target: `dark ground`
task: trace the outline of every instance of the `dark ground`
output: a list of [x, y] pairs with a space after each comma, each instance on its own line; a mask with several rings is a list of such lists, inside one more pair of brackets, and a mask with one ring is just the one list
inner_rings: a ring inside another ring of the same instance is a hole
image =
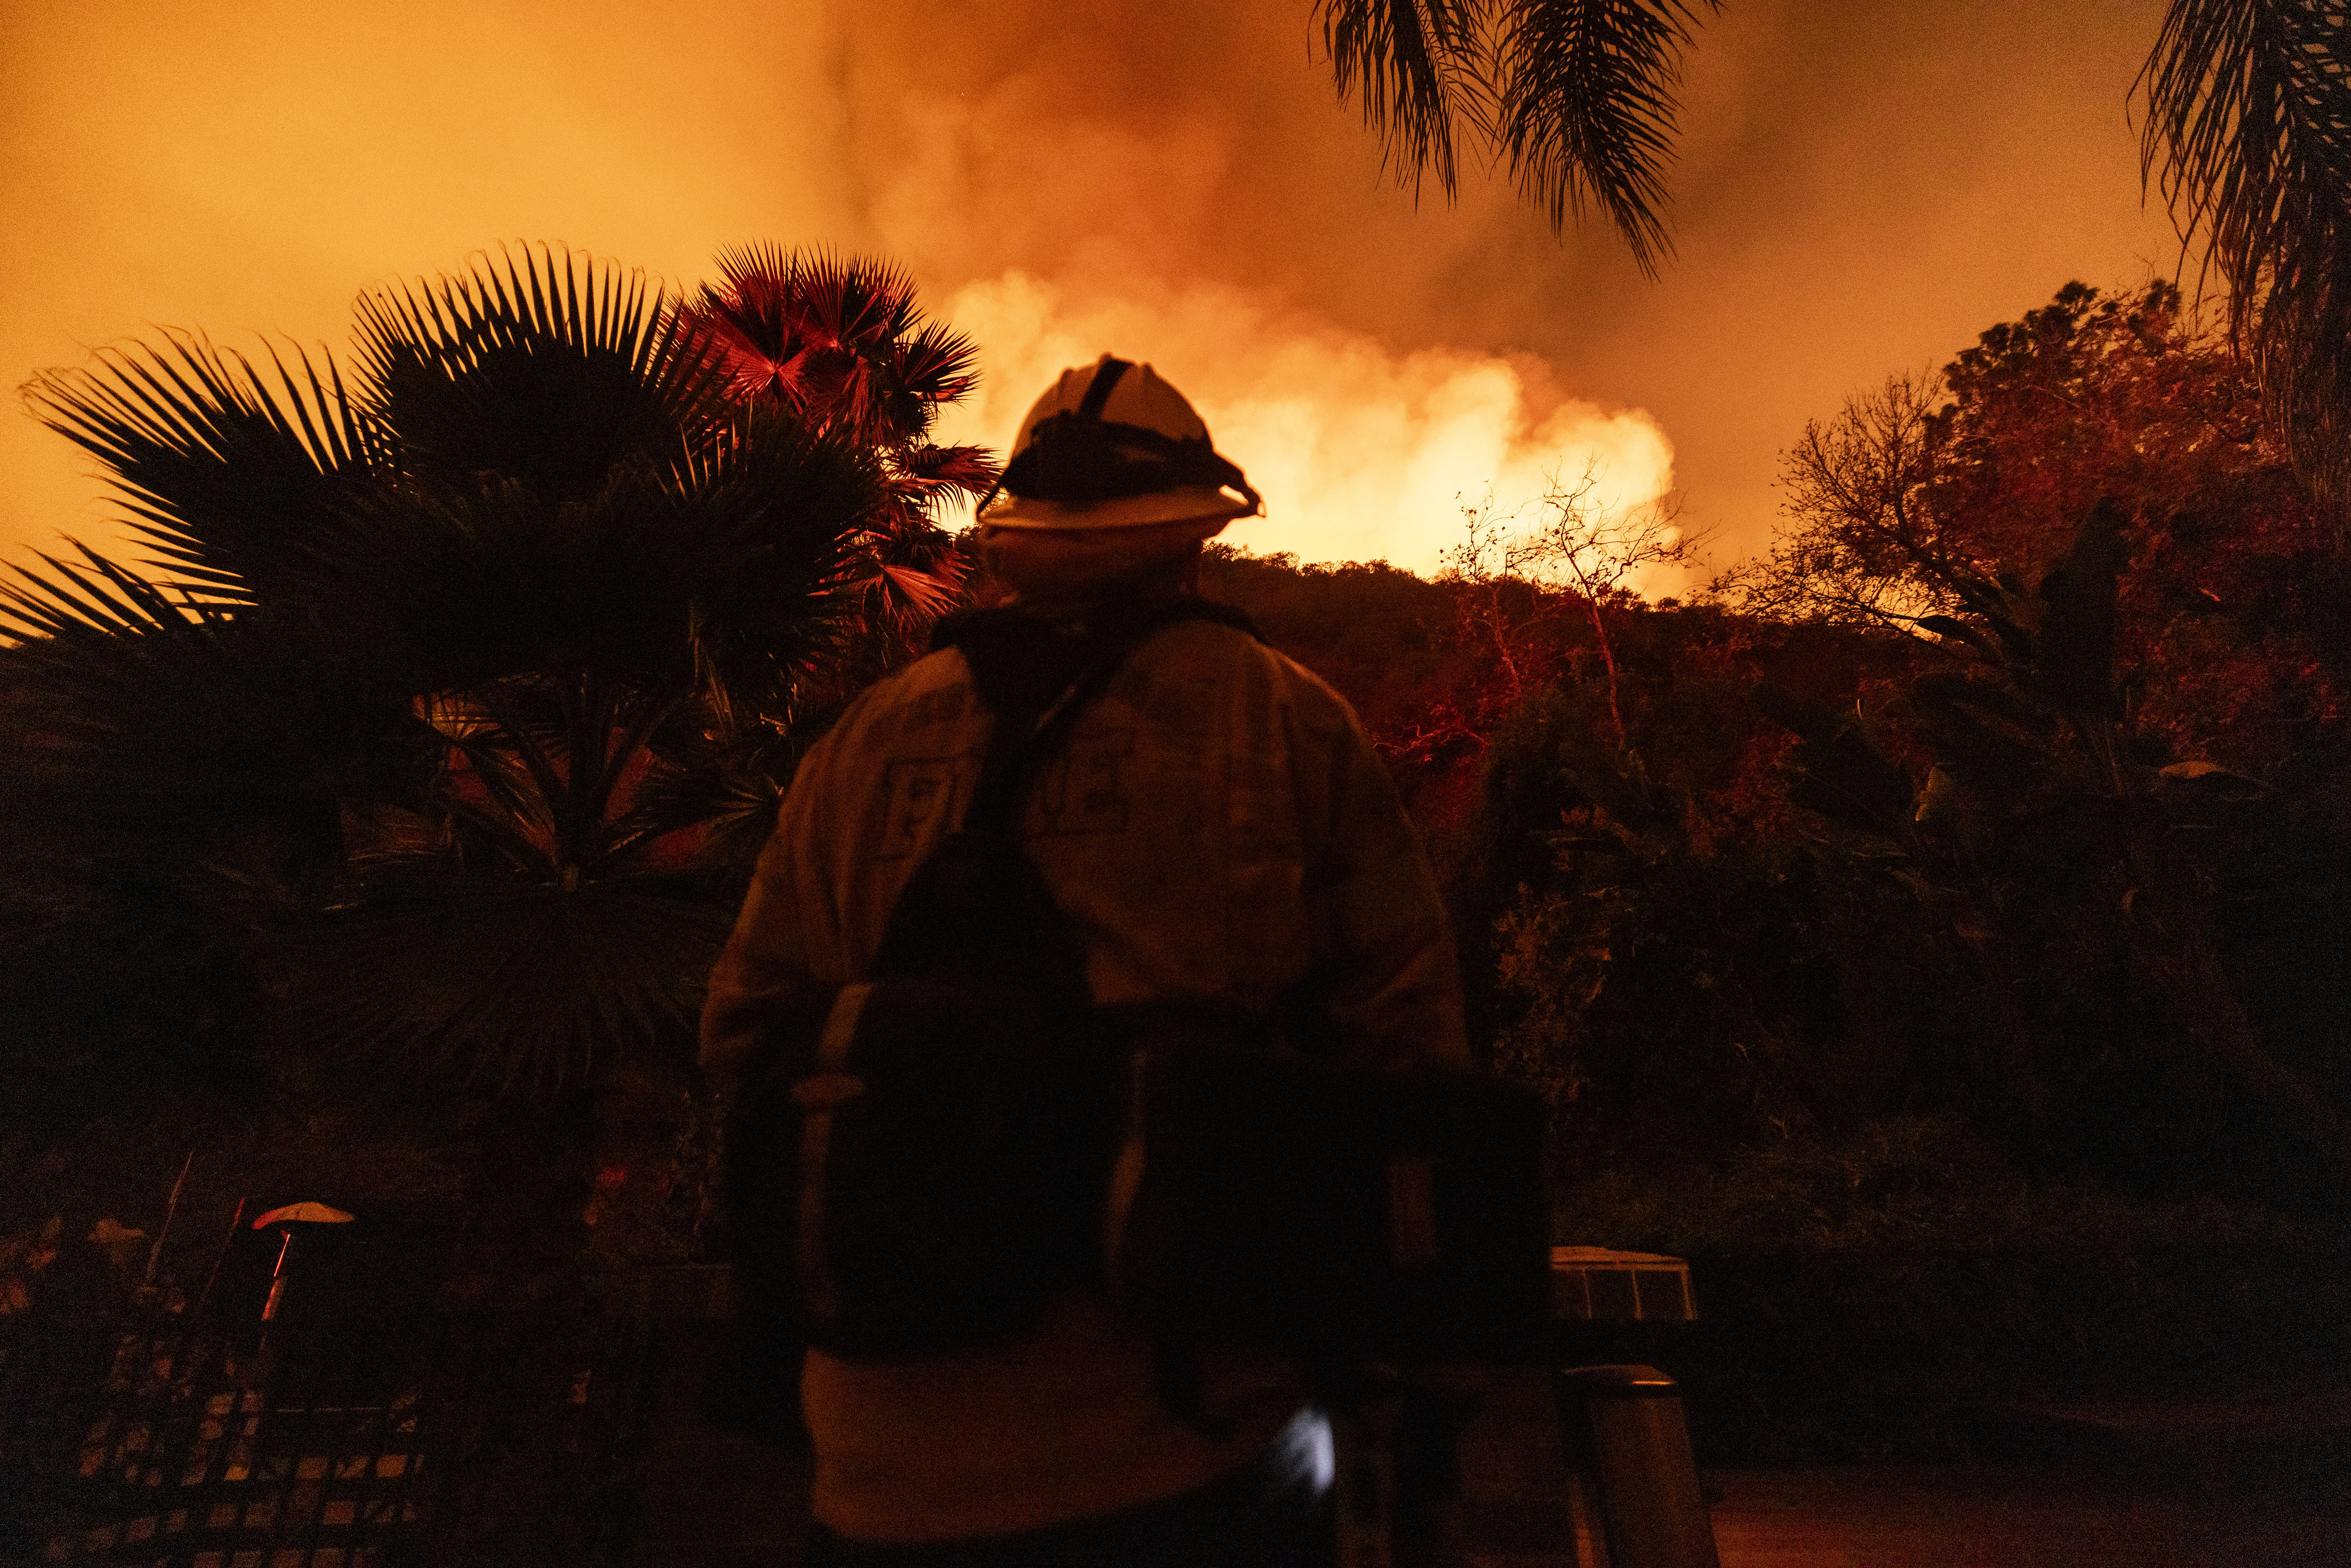
[[1721, 1495], [1711, 1514], [1723, 1568], [2336, 1568], [2351, 1561], [2351, 1513], [2337, 1486], [2330, 1498], [2323, 1487], [2220, 1489], [2163, 1486], [2027, 1467], [1858, 1467], [1722, 1471], [1711, 1478]]
[[[2351, 1380], [2336, 1376], [2192, 1402], [2049, 1403], [1982, 1413], [1987, 1445], [2011, 1457], [1965, 1464], [1872, 1464], [1718, 1468], [1704, 1472], [1722, 1568], [2339, 1568], [2351, 1563]], [[1568, 1484], [1535, 1390], [1489, 1390], [1495, 1421], [1476, 1423], [1465, 1448], [1464, 1561], [1477, 1568], [1574, 1568], [1558, 1499]]]

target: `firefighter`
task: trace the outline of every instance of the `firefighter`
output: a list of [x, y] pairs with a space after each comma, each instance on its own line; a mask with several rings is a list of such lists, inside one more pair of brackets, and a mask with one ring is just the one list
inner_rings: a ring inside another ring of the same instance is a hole
[[[1019, 840], [1081, 944], [1091, 999], [1104, 1006], [1196, 1003], [1263, 1017], [1304, 998], [1317, 1023], [1311, 1048], [1369, 1067], [1467, 1061], [1456, 959], [1431, 869], [1364, 730], [1347, 704], [1316, 677], [1233, 623], [1183, 618], [1157, 629], [1126, 661], [1029, 788]], [[842, 1564], [1219, 1564], [1287, 1568], [1330, 1563], [1331, 1432], [1291, 1365], [1263, 1354], [1200, 1353], [1189, 1410], [1172, 1406], [1155, 1344], [1096, 1291], [1071, 1285], [1054, 1296], [1036, 1328], [1008, 1343], [894, 1365], [806, 1354], [800, 1398], [815, 1456], [812, 1561]], [[710, 987], [700, 1038], [704, 1068], [722, 1090], [741, 1078], [766, 1024], [810, 991], [865, 979], [900, 892], [963, 812], [993, 723], [964, 653], [947, 647], [865, 692], [801, 764]], [[1152, 613], [1196, 589], [1203, 542], [1260, 505], [1186, 401], [1148, 367], [1107, 356], [1065, 372], [1027, 414], [1000, 488], [977, 517], [978, 553], [1024, 616], [1070, 635]]]

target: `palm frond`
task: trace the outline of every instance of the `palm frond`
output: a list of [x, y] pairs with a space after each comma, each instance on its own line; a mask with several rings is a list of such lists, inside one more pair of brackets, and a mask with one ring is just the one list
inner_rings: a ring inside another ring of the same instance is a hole
[[828, 250], [817, 250], [799, 258], [792, 284], [809, 320], [825, 347], [877, 351], [915, 328], [918, 317], [912, 275], [895, 263], [871, 257], [845, 257]]
[[1718, 0], [1503, 0], [1496, 41], [1495, 137], [1525, 195], [1545, 212], [1555, 232], [1592, 203], [1609, 214], [1645, 275], [1654, 277], [1673, 248], [1661, 214], [1667, 200], [1663, 172], [1672, 158], [1682, 54], [1692, 41], [1698, 4], [1719, 12]]
[[436, 836], [407, 844], [392, 841], [367, 843], [368, 859], [383, 866], [405, 867], [420, 861], [440, 862], [461, 874], [503, 873], [535, 881], [558, 881], [557, 830], [549, 800], [537, 786], [526, 765], [496, 739], [478, 735], [455, 745], [427, 816], [441, 827]]
[[716, 808], [727, 759], [711, 736], [712, 714], [680, 686], [646, 689], [580, 674], [525, 675], [433, 700], [429, 711], [448, 752], [431, 798], [442, 827], [425, 841], [412, 841], [403, 820], [393, 841], [366, 851], [380, 868], [424, 861], [475, 874], [496, 872], [549, 882], [632, 873], [656, 841], [690, 831]]
[[380, 490], [347, 507], [323, 525], [316, 544], [320, 601], [334, 604], [334, 620], [353, 641], [371, 643], [387, 676], [412, 693], [451, 692], [532, 669], [579, 664], [640, 674], [680, 667], [674, 641], [684, 616], [674, 562], [684, 544], [664, 530], [685, 503], [653, 476], [626, 468], [594, 496], [569, 506], [549, 504], [522, 483], [488, 479], [470, 487], [423, 480]]
[[677, 486], [694, 501], [678, 524], [679, 537], [692, 540], [691, 644], [705, 692], [723, 713], [789, 715], [794, 682], [847, 637], [861, 609], [850, 581], [865, 537], [889, 497], [880, 456], [840, 433], [813, 431], [772, 406], [754, 402], [738, 410], [730, 434], [681, 464]]
[[411, 887], [393, 882], [287, 935], [285, 956], [303, 981], [288, 1007], [288, 1024], [322, 1058], [381, 1074], [427, 1072], [454, 1085], [510, 1097], [547, 1098], [579, 1085], [617, 1055], [684, 1070], [703, 981], [733, 921], [729, 905], [688, 885], [645, 878], [585, 883], [569, 891], [557, 884], [430, 877]]
[[850, 609], [831, 601], [825, 586], [839, 573], [849, 537], [866, 528], [887, 497], [878, 457], [837, 437], [815, 435], [782, 418], [737, 421], [705, 447], [676, 441], [658, 464], [620, 465], [592, 494], [554, 506], [518, 482], [454, 485], [415, 480], [350, 505], [322, 527], [319, 548], [350, 591], [339, 620], [413, 692], [456, 692], [535, 671], [586, 669], [644, 686], [684, 687], [695, 680], [690, 627], [723, 622], [747, 651], [771, 642], [783, 666], [793, 666], [825, 645], [826, 623]]
[[1342, 101], [1360, 97], [1365, 120], [1381, 141], [1384, 164], [1394, 176], [1417, 192], [1421, 177], [1431, 172], [1449, 200], [1457, 191], [1456, 121], [1465, 116], [1482, 122], [1489, 96], [1480, 61], [1483, 31], [1492, 0], [1319, 0], [1316, 12]]
[[0, 621], [15, 622], [17, 638], [80, 643], [205, 623], [220, 617], [218, 608], [165, 590], [83, 545], [76, 545], [85, 562], [79, 567], [42, 552], [35, 552], [49, 570], [48, 577], [21, 567], [11, 567], [22, 584], [0, 582]]
[[724, 248], [716, 257], [724, 285], [707, 286], [680, 311], [684, 322], [705, 342], [725, 368], [727, 396], [739, 403], [761, 396], [775, 396], [797, 410], [803, 401], [803, 379], [817, 350], [796, 296], [797, 256], [768, 244]]
[[989, 449], [975, 445], [937, 446], [921, 443], [891, 453], [891, 484], [899, 497], [913, 504], [926, 516], [932, 515], [937, 503], [957, 494], [976, 502], [985, 497], [995, 486], [1002, 468]]
[[868, 604], [867, 617], [907, 634], [954, 609], [967, 572], [967, 563], [948, 539], [914, 538], [910, 531], [868, 535], [849, 581]]
[[2266, 408], [2282, 431], [2295, 467], [2316, 494], [2340, 509], [2351, 494], [2351, 62], [2346, 57], [2351, 11], [2323, 0], [2175, 0], [2135, 89], [2145, 92], [2148, 112], [2142, 132], [2142, 178], [2159, 184], [2185, 242], [2204, 235], [2207, 266], [2218, 270], [2228, 289], [2231, 331], [2255, 364]]
[[477, 256], [467, 273], [363, 295], [356, 306], [362, 362], [373, 383], [376, 415], [397, 437], [395, 455], [404, 469], [451, 486], [494, 475], [514, 480], [551, 506], [592, 495], [620, 463], [652, 460], [681, 439], [699, 439], [716, 413], [718, 376], [692, 331], [643, 275], [544, 245]]
[[904, 339], [891, 346], [889, 371], [902, 395], [917, 401], [927, 410], [963, 399], [977, 388], [978, 345], [972, 338], [940, 322], [925, 323], [911, 339]]
[[204, 338], [173, 332], [161, 345], [100, 350], [95, 369], [43, 371], [27, 383], [24, 392], [37, 420], [92, 455], [105, 466], [136, 521], [135, 531], [162, 550], [162, 566], [218, 597], [247, 601], [267, 594], [316, 517], [369, 481], [383, 462], [386, 433], [346, 387], [331, 356], [295, 350], [291, 365], [275, 347], [268, 350], [274, 376], [265, 376], [243, 355], [216, 349]]
[[961, 399], [976, 385], [977, 348], [967, 336], [924, 319], [911, 274], [887, 261], [757, 246], [725, 249], [717, 257], [723, 283], [705, 287], [680, 313], [697, 340], [708, 343], [724, 366], [727, 393], [737, 401], [773, 398], [810, 426], [844, 432], [864, 444], [884, 447], [918, 440], [932, 427], [939, 404]]
[[204, 604], [85, 549], [85, 565], [49, 560], [50, 572], [5, 589], [19, 625], [35, 633], [8, 652], [25, 745], [0, 769], [25, 827], [81, 845], [88, 858], [195, 870], [230, 849], [264, 875], [329, 872], [339, 853], [335, 800], [397, 797], [418, 775], [420, 729], [381, 686], [367, 650], [341, 647], [307, 622]]
[[786, 287], [800, 264], [801, 253], [765, 240], [721, 247], [714, 258], [727, 291], [738, 292]]

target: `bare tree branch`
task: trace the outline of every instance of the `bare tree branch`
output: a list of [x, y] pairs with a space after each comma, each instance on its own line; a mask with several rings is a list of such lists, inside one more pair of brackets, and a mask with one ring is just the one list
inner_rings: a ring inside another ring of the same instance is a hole
[[1880, 389], [1851, 397], [1833, 421], [1812, 421], [1782, 462], [1784, 523], [1765, 559], [1717, 579], [1710, 591], [1749, 613], [1883, 627], [1912, 634], [1921, 620], [1962, 612], [1998, 614], [2003, 610], [1989, 568], [1942, 528], [1929, 496], [1939, 471], [1936, 415], [1945, 388], [1932, 371], [1891, 375]]
[[1688, 566], [1697, 559], [1703, 536], [1686, 534], [1677, 527], [1678, 506], [1671, 497], [1629, 507], [1613, 507], [1596, 497], [1600, 476], [1596, 464], [1589, 463], [1572, 484], [1553, 474], [1531, 526], [1514, 528], [1515, 517], [1497, 517], [1490, 501], [1464, 510], [1468, 539], [1444, 552], [1445, 571], [1473, 591], [1471, 615], [1493, 641], [1513, 698], [1529, 683], [1516, 631], [1501, 601], [1506, 585], [1515, 582], [1566, 592], [1583, 603], [1607, 670], [1611, 716], [1620, 749], [1629, 743], [1619, 703], [1619, 671], [1604, 613], [1634, 600], [1632, 584], [1642, 575], [1663, 568]]

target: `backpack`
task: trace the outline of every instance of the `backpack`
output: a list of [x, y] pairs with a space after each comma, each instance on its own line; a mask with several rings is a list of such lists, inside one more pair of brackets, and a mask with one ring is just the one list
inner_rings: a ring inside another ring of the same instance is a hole
[[1117, 1139], [1125, 1071], [1107, 1015], [1092, 1007], [1081, 946], [1016, 837], [1028, 781], [1134, 650], [1166, 624], [1201, 619], [1255, 632], [1239, 612], [1186, 597], [1115, 627], [1074, 636], [1016, 611], [979, 612], [942, 624], [933, 645], [962, 648], [996, 727], [966, 819], [918, 866], [893, 909], [867, 979], [809, 999], [766, 1030], [758, 1069], [726, 1135], [726, 1202], [746, 1307], [769, 1335], [793, 1337], [843, 1359], [893, 1363], [977, 1347], [1018, 1335], [1061, 1285], [1101, 1279], [1102, 1193]]
[[1546, 1347], [1550, 1309], [1550, 1222], [1543, 1174], [1547, 1108], [1532, 1091], [1468, 1069], [1367, 1070], [1307, 1058], [1238, 1019], [1168, 1011], [1138, 1020], [1123, 1037], [1131, 1097], [1104, 1202], [1104, 1281], [1123, 1314], [1165, 1344], [1244, 1343], [1303, 1354], [1315, 1363], [1540, 1360]]
[[1380, 1072], [1318, 1061], [1293, 1047], [1314, 1028], [1210, 1007], [1092, 1005], [1081, 944], [1015, 835], [1027, 782], [1135, 648], [1168, 623], [1205, 618], [1256, 633], [1240, 612], [1185, 598], [1115, 631], [1071, 639], [1018, 612], [985, 612], [944, 625], [934, 644], [962, 647], [997, 726], [970, 809], [912, 876], [893, 910], [868, 979], [815, 997], [768, 1028], [753, 1080], [726, 1133], [726, 1202], [753, 1332], [854, 1361], [903, 1362], [1004, 1342], [1031, 1326], [1054, 1292], [1072, 1282], [1100, 1287], [1162, 1346], [1162, 1396], [1191, 1415], [1182, 1347], [1240, 1341], [1323, 1359], [1517, 1357], [1538, 1345], [1548, 1314], [1548, 1220], [1541, 1177], [1544, 1108], [1531, 1092], [1463, 1070]]

